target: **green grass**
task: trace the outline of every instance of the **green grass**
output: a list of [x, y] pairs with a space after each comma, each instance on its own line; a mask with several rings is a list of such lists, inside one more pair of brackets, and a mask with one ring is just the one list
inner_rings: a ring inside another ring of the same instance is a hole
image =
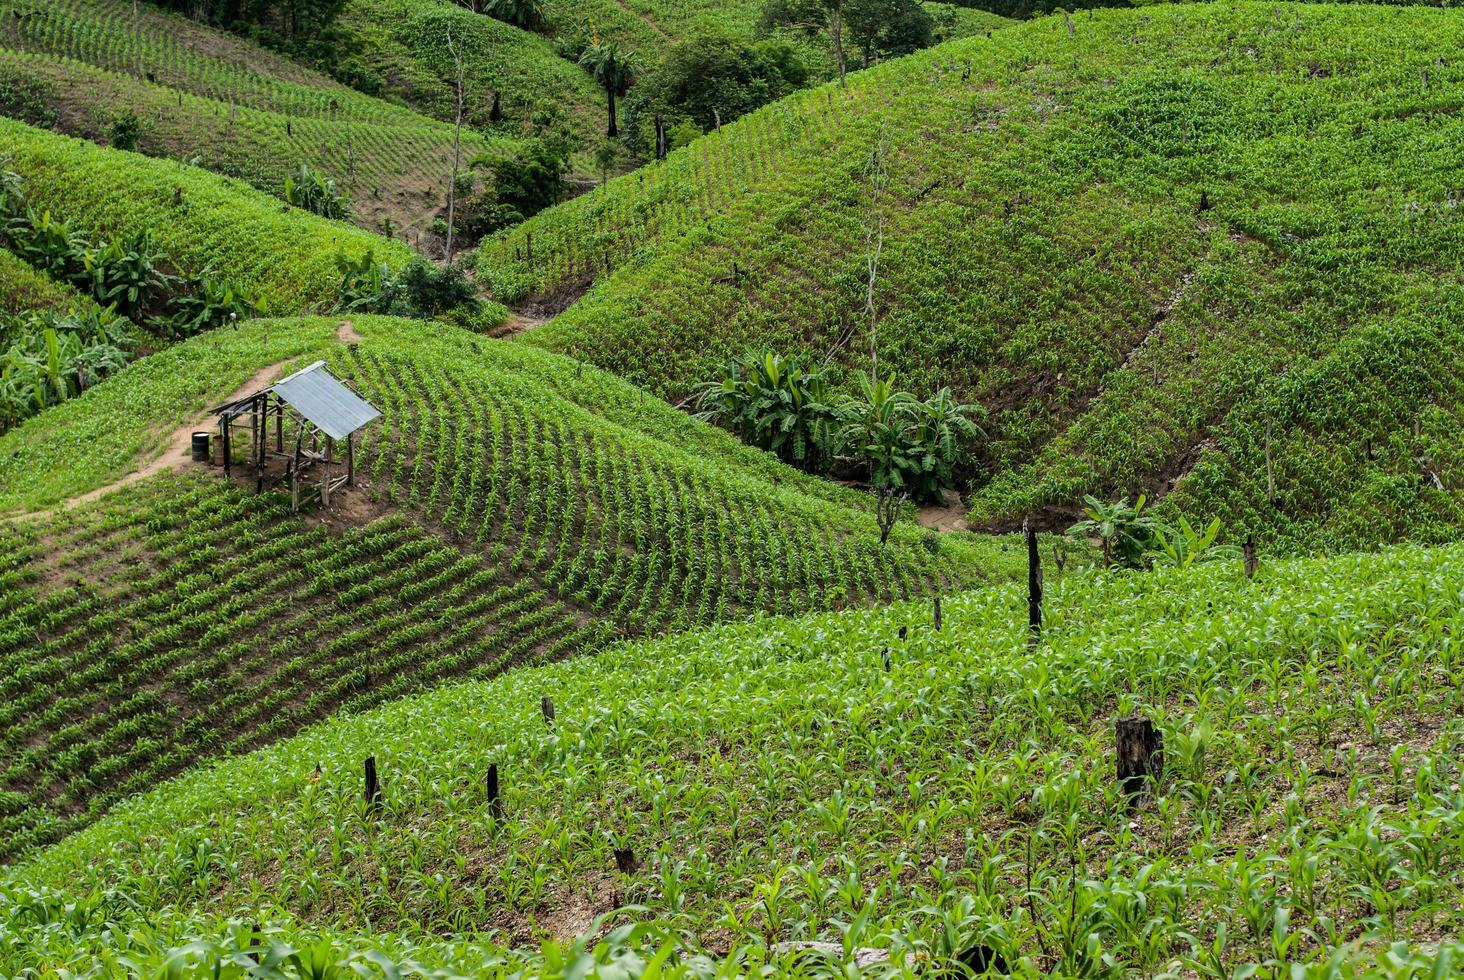
[[[548, 39], [469, 10], [451, 0], [349, 0], [337, 23], [350, 45], [359, 49], [358, 58], [384, 81], [384, 93], [439, 119], [452, 120], [455, 112], [454, 65], [446, 42], [449, 25], [465, 62], [465, 117], [477, 126], [512, 133], [524, 131], [540, 104], [553, 104], [585, 149], [603, 134], [603, 96], [584, 70], [557, 55]], [[493, 92], [500, 93], [505, 122], [495, 126], [489, 122]]]
[[199, 468], [136, 483], [79, 508], [3, 523], [6, 598], [0, 604], [0, 663], [10, 675], [1, 723], [0, 860], [86, 825], [126, 796], [209, 757], [255, 747], [338, 710], [359, 708], [454, 677], [491, 675], [513, 664], [594, 651], [618, 636], [665, 633], [765, 612], [795, 613], [929, 594], [1014, 575], [1017, 553], [998, 541], [948, 535], [934, 554], [914, 525], [901, 525], [885, 549], [864, 497], [797, 474], [612, 377], [553, 354], [477, 338], [452, 327], [361, 317], [362, 343], [348, 349], [336, 343], [334, 320], [258, 321], [173, 346], [0, 437], [0, 510], [42, 507], [84, 493], [157, 456], [161, 441], [262, 369], [321, 357], [385, 413], [366, 433], [357, 464], [362, 490], [339, 535], [288, 515], [288, 494], [252, 495]]
[[[1069, 519], [1082, 494], [1167, 493], [1176, 482], [1188, 508], [1229, 517], [1232, 535], [1253, 530], [1264, 542], [1309, 547], [1355, 546], [1402, 534], [1431, 541], [1457, 533], [1464, 473], [1449, 446], [1460, 439], [1457, 211], [1451, 205], [1452, 148], [1461, 136], [1456, 79], [1464, 32], [1450, 13], [1425, 8], [1230, 3], [1104, 10], [1037, 20], [905, 58], [764, 109], [627, 178], [545, 213], [480, 249], [480, 278], [507, 300], [561, 309], [593, 281], [593, 288], [528, 342], [570, 351], [676, 400], [726, 356], [752, 346], [841, 351], [846, 367], [866, 370], [865, 235], [875, 212], [865, 166], [876, 144], [887, 143], [886, 232], [878, 290], [880, 365], [918, 392], [948, 384], [992, 410], [973, 499], [973, 520], [1006, 527], [1034, 510], [1054, 525]], [[1257, 434], [1270, 418], [1278, 509], [1269, 503]], [[1356, 394], [1358, 408], [1318, 401], [1328, 387]]]
[[326, 309], [334, 304], [338, 279], [334, 258], [339, 251], [356, 257], [372, 249], [379, 260], [402, 266], [412, 254], [405, 245], [295, 209], [246, 185], [185, 164], [104, 148], [0, 118], [0, 144], [10, 156], [8, 167], [24, 177], [27, 203], [39, 213], [49, 211], [89, 238], [128, 237], [149, 229], [157, 245], [190, 273], [209, 267], [221, 278], [256, 290], [266, 310], [279, 313]]
[[[396, 234], [409, 238], [426, 231], [446, 202], [453, 138], [452, 126], [404, 107], [364, 95], [236, 37], [145, 5], [135, 28], [126, 0], [53, 4], [27, 0], [5, 0], [0, 3], [0, 72], [38, 87], [56, 130], [104, 142], [117, 116], [130, 109], [141, 121], [138, 150], [152, 156], [195, 159], [207, 169], [243, 180], [272, 195], [280, 196], [284, 180], [304, 164], [337, 180], [353, 202], [353, 220], [378, 232], [389, 218]], [[509, 133], [486, 136], [470, 129], [463, 136], [462, 160], [506, 155], [517, 143]]]
[[80, 313], [99, 312], [99, 306], [89, 297], [84, 296], [68, 285], [58, 282], [7, 250], [0, 247], [0, 314], [16, 314], [40, 310], [53, 310], [63, 313], [73, 312]]
[[[1051, 588], [1043, 643], [1028, 645], [1023, 590], [1007, 585], [948, 600], [944, 632], [931, 630], [925, 605], [754, 623], [615, 647], [596, 658], [513, 672], [329, 722], [259, 754], [197, 772], [147, 795], [13, 871], [0, 891], [0, 960], [12, 974], [42, 965], [98, 976], [126, 957], [151, 972], [172, 955], [205, 973], [226, 955], [263, 958], [270, 948], [317, 948], [322, 966], [385, 960], [464, 975], [577, 976], [589, 958], [667, 953], [681, 975], [714, 975], [697, 953], [725, 956], [724, 977], [773, 961], [780, 975], [830, 975], [815, 957], [796, 967], [773, 943], [816, 938], [891, 949], [908, 969], [977, 942], [997, 950], [1017, 975], [1395, 976], [1447, 976], [1460, 955], [1459, 645], [1464, 551], [1458, 546], [1265, 564], [1252, 582], [1231, 564], [1143, 575], [1068, 575]], [[1113, 779], [1112, 718], [1137, 712], [1154, 720], [1166, 738], [1164, 777], [1131, 808]], [[630, 902], [646, 932], [568, 948], [596, 915]], [[361, 767], [373, 755], [384, 787], [379, 811], [363, 807]], [[499, 766], [504, 812], [492, 814], [481, 781], [490, 763]], [[611, 848], [631, 848], [640, 867], [619, 872]], [[554, 698], [555, 725], [539, 717], [542, 696]]]

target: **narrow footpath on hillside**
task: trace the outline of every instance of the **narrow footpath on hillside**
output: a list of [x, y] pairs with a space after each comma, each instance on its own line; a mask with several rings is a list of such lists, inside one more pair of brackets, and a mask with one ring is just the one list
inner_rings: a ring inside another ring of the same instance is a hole
[[[183, 470], [191, 459], [191, 441], [193, 432], [212, 427], [213, 420], [206, 412], [197, 414], [171, 431], [161, 453], [142, 466], [113, 481], [65, 500], [49, 509], [4, 515], [13, 519], [45, 519], [159, 474]], [[241, 397], [264, 386], [276, 378], [292, 362], [283, 361], [259, 369], [232, 393], [216, 400], [221, 404]], [[350, 320], [341, 320], [335, 339], [348, 346], [353, 346], [363, 339]]]

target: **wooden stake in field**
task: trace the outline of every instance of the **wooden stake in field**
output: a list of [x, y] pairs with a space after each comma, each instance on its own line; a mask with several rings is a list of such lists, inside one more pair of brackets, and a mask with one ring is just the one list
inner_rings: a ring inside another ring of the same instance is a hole
[[1248, 535], [1243, 545], [1243, 569], [1245, 578], [1249, 580], [1254, 577], [1258, 567], [1258, 560], [1254, 535]]
[[541, 698], [541, 709], [544, 720], [547, 726], [553, 727], [555, 719], [555, 708], [552, 700], [548, 695]]
[[1029, 519], [1024, 519], [1023, 528], [1027, 549], [1029, 568], [1028, 580], [1029, 596], [1029, 628], [1033, 643], [1040, 639], [1042, 628], [1043, 576], [1036, 532], [1032, 527]]
[[373, 811], [379, 807], [381, 798], [381, 793], [374, 756], [367, 756], [364, 766], [365, 788], [365, 798], [368, 809]]
[[498, 765], [494, 763], [489, 765], [485, 781], [487, 799], [490, 813], [495, 820], [503, 819], [503, 806], [500, 794]]

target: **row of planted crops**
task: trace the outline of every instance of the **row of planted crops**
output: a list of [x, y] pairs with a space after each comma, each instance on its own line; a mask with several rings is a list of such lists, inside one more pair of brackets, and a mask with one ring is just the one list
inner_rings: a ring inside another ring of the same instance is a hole
[[[1235, 562], [1161, 573], [1084, 573], [1052, 584], [1041, 643], [1027, 636], [1025, 590], [1007, 585], [947, 599], [943, 630], [932, 628], [927, 604], [745, 624], [620, 646], [597, 657], [512, 672], [488, 683], [459, 685], [322, 726], [251, 757], [189, 775], [19, 868], [0, 890], [0, 961], [13, 971], [44, 962], [98, 976], [120, 961], [192, 970], [271, 968], [288, 977], [335, 976], [354, 970], [506, 976], [638, 975], [655, 963], [669, 975], [885, 976], [976, 962], [1016, 976], [1449, 976], [1457, 966], [1464, 800], [1458, 791], [1462, 552], [1453, 547], [1268, 563], [1249, 579]], [[1133, 714], [1150, 719], [1163, 735], [1163, 772], [1132, 798], [1114, 777], [1113, 720]], [[364, 797], [362, 761], [372, 756], [379, 777], [376, 805]], [[786, 945], [829, 940], [822, 952]]]
[[[7, 858], [90, 822], [121, 799], [207, 757], [251, 748], [339, 710], [351, 710], [454, 677], [490, 675], [510, 664], [587, 652], [614, 638], [702, 626], [755, 613], [839, 608], [973, 584], [1010, 565], [997, 543], [933, 542], [907, 526], [882, 548], [873, 516], [853, 492], [826, 490], [603, 373], [542, 352], [483, 342], [462, 331], [379, 318], [360, 318], [365, 341], [348, 349], [335, 344], [332, 321], [281, 321], [216, 332], [158, 354], [71, 404], [45, 433], [33, 423], [0, 441], [0, 453], [14, 447], [4, 476], [24, 489], [36, 469], [69, 468], [104, 483], [85, 432], [118, 423], [112, 437], [125, 447], [226, 396], [235, 375], [318, 355], [385, 413], [364, 435], [357, 466], [369, 514], [398, 514], [337, 536], [289, 516], [287, 493], [246, 494], [204, 469], [127, 488], [95, 505], [5, 524], [8, 588], [0, 628], [7, 706], [0, 717]], [[125, 471], [132, 448], [112, 464]]]

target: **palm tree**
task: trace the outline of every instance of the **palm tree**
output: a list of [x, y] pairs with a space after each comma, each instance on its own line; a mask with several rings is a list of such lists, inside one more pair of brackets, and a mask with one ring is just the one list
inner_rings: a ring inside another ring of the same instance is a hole
[[616, 98], [622, 96], [635, 84], [641, 66], [639, 57], [632, 52], [623, 51], [617, 42], [603, 42], [598, 35], [593, 35], [578, 62], [587, 69], [598, 85], [606, 91], [608, 104], [608, 118], [607, 137], [614, 138], [618, 136]]

